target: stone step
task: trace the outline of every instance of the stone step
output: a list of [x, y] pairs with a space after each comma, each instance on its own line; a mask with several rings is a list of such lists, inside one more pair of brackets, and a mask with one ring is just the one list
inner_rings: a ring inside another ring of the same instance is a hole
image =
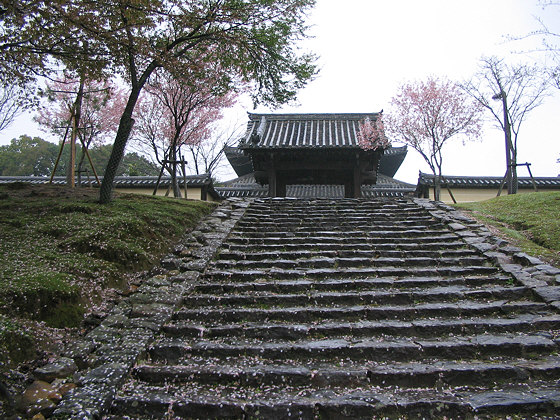
[[408, 321], [392, 320], [345, 322], [290, 323], [279, 321], [275, 323], [269, 321], [253, 322], [244, 322], [236, 324], [205, 325], [204, 320], [190, 322], [186, 321], [177, 321], [164, 325], [163, 330], [167, 336], [176, 337], [208, 338], [229, 337], [258, 338], [264, 340], [283, 339], [298, 340], [311, 338], [352, 336], [357, 337], [370, 337], [387, 335], [405, 337], [436, 337], [442, 335], [456, 335], [465, 334], [472, 335], [490, 333], [536, 332], [540, 330], [560, 330], [560, 316], [555, 314], [540, 315], [525, 314], [506, 317], [479, 317], [455, 319], [444, 318], [414, 319]]
[[247, 270], [281, 268], [282, 269], [296, 269], [343, 268], [353, 268], [366, 267], [370, 269], [377, 267], [450, 267], [483, 266], [488, 263], [487, 259], [476, 255], [464, 255], [459, 258], [455, 257], [440, 257], [436, 258], [428, 257], [413, 257], [413, 256], [401, 258], [389, 257], [377, 257], [373, 255], [367, 258], [361, 257], [337, 257], [333, 258], [329, 257], [316, 257], [293, 259], [283, 259], [277, 258], [273, 259], [253, 260], [246, 259], [242, 260], [229, 260], [221, 259], [212, 262], [212, 268], [218, 270], [222, 269], [233, 270]]
[[458, 258], [475, 256], [479, 255], [477, 251], [465, 248], [455, 249], [442, 249], [432, 250], [423, 248], [419, 249], [400, 250], [394, 249], [379, 249], [376, 247], [372, 249], [337, 249], [333, 247], [332, 249], [320, 250], [315, 249], [311, 250], [303, 248], [298, 249], [271, 251], [259, 249], [248, 250], [241, 248], [237, 250], [222, 251], [218, 256], [220, 260], [251, 260], [288, 259], [297, 259], [318, 257], [325, 258], [378, 258], [382, 257], [389, 258], [407, 258], [412, 257], [435, 258]]
[[133, 377], [150, 384], [178, 383], [215, 384], [246, 386], [251, 387], [281, 385], [294, 387], [303, 386], [322, 388], [378, 386], [382, 387], [399, 386], [408, 388], [454, 386], [489, 386], [521, 381], [534, 381], [551, 379], [560, 374], [560, 361], [558, 357], [551, 357], [540, 360], [508, 359], [504, 358], [485, 363], [481, 361], [461, 361], [463, 362], [428, 360], [417, 362], [381, 364], [374, 362], [356, 363], [348, 362], [343, 367], [321, 363], [309, 363], [303, 366], [282, 364], [272, 362], [267, 364], [253, 358], [245, 358], [241, 357], [217, 366], [208, 364], [207, 360], [191, 360], [188, 365], [142, 365], [135, 367], [132, 373]]
[[[376, 235], [359, 235], [349, 232], [345, 235], [323, 236], [316, 235], [306, 236], [290, 236], [284, 233], [279, 233], [275, 236], [262, 234], [258, 237], [248, 237], [232, 233], [227, 240], [229, 244], [270, 245], [289, 245], [298, 244], [311, 246], [321, 246], [322, 244], [335, 245], [346, 245], [358, 243], [365, 244], [370, 246], [380, 244], [413, 244], [417, 246], [426, 243], [437, 243], [444, 247], [447, 242], [455, 244], [459, 241], [457, 235], [452, 233], [438, 234], [422, 232], [426, 235], [417, 235], [413, 237], [402, 236], [384, 237]], [[463, 242], [461, 246], [466, 246]]]
[[259, 203], [255, 202], [247, 209], [251, 213], [267, 213], [271, 212], [276, 214], [297, 212], [314, 211], [330, 212], [340, 214], [353, 214], [357, 212], [379, 212], [377, 213], [412, 212], [425, 213], [426, 210], [412, 203], [395, 203], [395, 205], [387, 205], [373, 201], [359, 203], [355, 203], [340, 201], [328, 203], [314, 202], [303, 200], [298, 203], [284, 203], [279, 205], [275, 205], [270, 203]]
[[183, 307], [188, 308], [211, 307], [261, 307], [304, 306], [309, 305], [338, 307], [343, 306], [366, 305], [408, 305], [432, 302], [440, 302], [467, 300], [479, 301], [502, 300], [518, 300], [533, 297], [533, 292], [525, 287], [515, 287], [511, 286], [486, 288], [477, 288], [461, 286], [441, 286], [424, 289], [408, 290], [392, 290], [349, 292], [323, 292], [311, 291], [305, 294], [296, 293], [284, 294], [272, 294], [268, 293], [252, 294], [192, 294], [184, 298]]
[[349, 252], [358, 251], [379, 252], [387, 250], [395, 250], [400, 252], [420, 250], [434, 250], [438, 252], [443, 249], [448, 250], [459, 250], [466, 249], [465, 243], [457, 240], [454, 236], [455, 240], [429, 241], [407, 241], [381, 242], [377, 243], [371, 242], [371, 238], [358, 242], [345, 241], [343, 242], [337, 241], [317, 243], [299, 240], [299, 243], [287, 243], [283, 241], [280, 243], [269, 243], [265, 244], [259, 240], [257, 244], [243, 243], [225, 243], [220, 254], [228, 251], [237, 253], [252, 252], [250, 253], [263, 252], [271, 252], [286, 251], [287, 253], [296, 252], [303, 250], [332, 251]]
[[559, 347], [560, 315], [533, 292], [491, 263], [425, 209], [407, 199], [345, 200], [255, 199], [234, 228], [217, 255], [149, 345], [114, 400], [108, 419], [132, 418], [347, 419], [396, 418], [502, 418], [508, 416], [556, 416], [560, 400], [560, 364]]
[[394, 198], [371, 198], [359, 200], [342, 198], [332, 199], [325, 199], [321, 198], [307, 199], [302, 198], [294, 199], [281, 199], [281, 200], [265, 198], [264, 197], [255, 200], [251, 205], [250, 209], [258, 209], [256, 208], [281, 210], [283, 207], [287, 208], [308, 207], [319, 208], [323, 207], [331, 209], [333, 208], [342, 210], [350, 208], [354, 208], [359, 209], [363, 207], [372, 207], [379, 208], [383, 207], [387, 209], [404, 208], [420, 209], [422, 208], [408, 199]]
[[111, 409], [112, 414], [118, 416], [136, 416], [140, 418], [166, 418], [173, 417], [198, 419], [219, 418], [240, 419], [280, 419], [290, 418], [311, 419], [361, 419], [384, 418], [472, 418], [479, 416], [498, 418], [509, 416], [555, 416], [560, 399], [560, 394], [554, 381], [540, 381], [533, 384], [518, 383], [481, 389], [477, 387], [402, 388], [397, 387], [382, 389], [375, 387], [340, 389], [297, 387], [293, 389], [282, 386], [248, 387], [206, 385], [189, 388], [187, 393], [182, 387], [171, 384], [138, 386], [133, 390], [123, 390], [116, 396]]
[[256, 215], [281, 215], [285, 214], [291, 216], [313, 214], [321, 215], [330, 214], [334, 214], [342, 216], [346, 215], [363, 214], [374, 214], [389, 215], [394, 214], [398, 215], [405, 214], [427, 214], [426, 210], [420, 207], [410, 204], [391, 206], [380, 206], [375, 203], [369, 203], [365, 205], [357, 205], [350, 203], [342, 203], [342, 205], [320, 205], [303, 202], [295, 205], [277, 206], [273, 206], [252, 204], [247, 211], [247, 216]]
[[302, 231], [333, 230], [338, 231], [351, 229], [376, 231], [381, 230], [423, 229], [442, 229], [445, 225], [438, 221], [432, 220], [399, 220], [398, 222], [387, 220], [380, 220], [374, 221], [362, 219], [351, 221], [335, 220], [327, 222], [322, 220], [309, 219], [305, 220], [286, 222], [278, 222], [269, 220], [260, 222], [240, 222], [236, 225], [235, 230], [244, 232], [263, 231]]
[[288, 241], [294, 238], [304, 238], [313, 241], [317, 238], [327, 238], [331, 240], [335, 238], [343, 239], [348, 238], [364, 238], [371, 237], [387, 239], [397, 239], [404, 238], [411, 239], [421, 237], [443, 237], [448, 238], [450, 235], [453, 239], [457, 239], [457, 235], [452, 235], [448, 229], [430, 229], [420, 226], [413, 229], [406, 227], [399, 227], [397, 226], [391, 229], [387, 227], [377, 230], [367, 227], [339, 231], [316, 229], [312, 229], [309, 231], [285, 231], [281, 230], [271, 231], [263, 231], [257, 229], [253, 231], [240, 231], [236, 229], [232, 231], [230, 239], [241, 236], [247, 240], [277, 238], [281, 240]]
[[266, 280], [231, 283], [224, 283], [207, 282], [205, 278], [200, 279], [203, 283], [196, 284], [192, 292], [196, 293], [277, 293], [307, 293], [311, 291], [357, 291], [387, 289], [398, 290], [412, 288], [422, 288], [440, 286], [470, 286], [474, 287], [516, 285], [515, 281], [505, 275], [497, 275], [493, 276], [478, 276], [440, 277], [377, 278], [320, 280], [316, 281], [304, 279], [270, 281]]
[[440, 360], [471, 360], [492, 357], [527, 357], [537, 353], [542, 357], [558, 352], [558, 346], [552, 339], [538, 334], [484, 334], [471, 336], [424, 338], [396, 338], [388, 336], [381, 340], [377, 338], [345, 338], [286, 341], [278, 340], [267, 342], [256, 340], [233, 338], [203, 339], [161, 338], [148, 347], [148, 354], [151, 360], [174, 364], [192, 357], [206, 357], [222, 359], [245, 356], [257, 357], [263, 360], [294, 360], [334, 361], [347, 359], [358, 360], [374, 360], [378, 362], [392, 362], [419, 361], [428, 358], [436, 358]]
[[425, 224], [434, 224], [441, 225], [441, 222], [428, 215], [410, 215], [406, 217], [393, 217], [378, 213], [376, 214], [354, 215], [350, 214], [336, 215], [323, 214], [312, 219], [308, 218], [296, 219], [292, 216], [286, 216], [270, 215], [266, 218], [246, 216], [235, 225], [239, 227], [268, 226], [276, 225], [279, 226], [289, 226], [311, 224], [343, 226], [369, 225], [386, 224], [396, 221], [406, 225], [412, 225], [420, 223]]
[[445, 267], [372, 267], [350, 268], [322, 268], [301, 270], [276, 268], [266, 269], [242, 270], [233, 269], [231, 270], [220, 270], [208, 269], [205, 277], [211, 281], [255, 281], [259, 279], [291, 279], [304, 277], [308, 279], [335, 279], [356, 277], [360, 278], [371, 277], [387, 277], [396, 276], [400, 277], [441, 276], [460, 276], [483, 275], [493, 275], [500, 272], [496, 267], [486, 266], [467, 266], [463, 267], [451, 266]]
[[373, 306], [359, 305], [348, 307], [311, 307], [307, 306], [279, 308], [212, 308], [180, 309], [173, 314], [173, 320], [188, 320], [196, 322], [213, 323], [217, 322], [228, 323], [278, 321], [285, 322], [308, 323], [330, 320], [343, 321], [369, 321], [392, 320], [408, 321], [431, 317], [444, 318], [454, 317], [463, 318], [497, 316], [509, 316], [513, 314], [538, 314], [549, 315], [549, 306], [545, 303], [530, 301], [507, 301], [479, 302], [467, 300], [458, 302], [436, 303], [427, 303], [412, 305], [381, 305]]
[[365, 220], [374, 221], [411, 220], [422, 220], [437, 221], [438, 219], [428, 212], [422, 209], [406, 209], [386, 211], [381, 211], [369, 209], [340, 210], [327, 208], [319, 209], [308, 208], [306, 209], [285, 210], [265, 211], [261, 210], [257, 211], [250, 209], [246, 212], [243, 218], [240, 222], [244, 223], [248, 222], [253, 223], [266, 223], [272, 221], [277, 221], [283, 223], [293, 223], [306, 222], [312, 217], [318, 221], [329, 222], [335, 221], [348, 222]]
[[356, 215], [373, 215], [390, 216], [394, 215], [398, 217], [402, 215], [425, 215], [429, 213], [426, 210], [416, 206], [399, 206], [392, 208], [381, 208], [374, 206], [358, 206], [354, 207], [350, 206], [312, 206], [308, 205], [287, 207], [282, 208], [278, 207], [272, 208], [261, 207], [252, 205], [248, 210], [246, 214], [247, 217], [255, 216], [261, 217], [270, 215], [274, 217], [279, 217], [286, 216], [290, 217], [305, 216], [311, 214], [320, 216], [331, 215], [335, 215], [341, 217]]
[[383, 221], [420, 220], [437, 220], [428, 213], [422, 210], [408, 210], [383, 212], [365, 209], [352, 211], [333, 211], [330, 209], [323, 209], [315, 210], [307, 208], [307, 210], [301, 209], [290, 211], [254, 211], [248, 210], [241, 222], [250, 222], [255, 224], [276, 221], [283, 223], [306, 223], [311, 220], [315, 220], [327, 222], [338, 220], [342, 222], [358, 220]]

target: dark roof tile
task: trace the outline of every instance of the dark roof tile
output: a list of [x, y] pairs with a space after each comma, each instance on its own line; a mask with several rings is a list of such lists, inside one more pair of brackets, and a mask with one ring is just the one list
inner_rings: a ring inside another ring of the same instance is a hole
[[286, 148], [321, 148], [358, 147], [357, 135], [359, 128], [359, 123], [368, 118], [374, 121], [379, 113], [333, 114], [249, 114], [248, 129], [241, 141], [240, 148], [275, 148], [279, 147]]
[[[442, 184], [444, 186], [463, 188], [477, 187], [498, 188], [502, 182], [503, 177], [481, 176], [451, 176], [443, 175], [444, 180]], [[537, 188], [560, 188], [560, 177], [533, 177]], [[420, 172], [418, 182], [418, 188], [427, 186], [430, 187], [434, 185], [434, 175]], [[522, 187], [532, 188], [533, 184], [530, 177], [518, 177], [518, 185]]]

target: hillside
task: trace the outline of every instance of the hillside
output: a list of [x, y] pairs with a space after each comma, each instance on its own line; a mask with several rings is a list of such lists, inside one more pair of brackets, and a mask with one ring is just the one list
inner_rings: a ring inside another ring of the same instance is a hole
[[556, 266], [560, 266], [560, 192], [538, 192], [540, 193], [520, 194], [497, 197], [487, 201], [461, 204], [454, 206], [465, 211], [478, 220], [491, 226], [500, 234], [507, 237], [509, 241], [518, 246], [528, 253], [548, 261]]
[[23, 373], [33, 368], [31, 364], [40, 363], [58, 351], [59, 344], [80, 334], [102, 316], [111, 305], [133, 290], [146, 271], [158, 263], [160, 258], [180, 236], [215, 207], [211, 203], [118, 193], [113, 203], [103, 206], [97, 203], [97, 191], [90, 189], [71, 189], [55, 186], [21, 184], [0, 185], [0, 316], [0, 383], [20, 376], [9, 370], [19, 364]]

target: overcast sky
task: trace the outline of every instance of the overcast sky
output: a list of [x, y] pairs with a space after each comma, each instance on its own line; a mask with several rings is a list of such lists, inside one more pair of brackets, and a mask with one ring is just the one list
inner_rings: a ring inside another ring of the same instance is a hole
[[[283, 107], [280, 112], [376, 112], [389, 107], [389, 102], [403, 82], [423, 79], [430, 75], [444, 76], [454, 80], [466, 80], [476, 71], [481, 55], [496, 55], [512, 62], [542, 60], [542, 56], [518, 54], [540, 45], [540, 37], [523, 42], [509, 42], [507, 36], [524, 35], [537, 28], [536, 16], [543, 18], [546, 23], [560, 34], [560, 7], [543, 9], [533, 0], [394, 0], [388, 1], [366, 0], [318, 0], [309, 21], [314, 25], [311, 32], [315, 38], [304, 44], [320, 56], [321, 73], [299, 96], [300, 107]], [[556, 127], [560, 119], [560, 91], [545, 101], [544, 105], [533, 112], [521, 128], [519, 140], [519, 163], [530, 161], [534, 176], [557, 176], [560, 172], [560, 165], [555, 162], [560, 156], [560, 134]], [[489, 123], [485, 129], [482, 142], [462, 145], [461, 141], [449, 143], [444, 150], [443, 172], [450, 175], [503, 175], [505, 171], [505, 145], [503, 133]], [[430, 172], [429, 168], [414, 150], [409, 149], [409, 154], [395, 178], [416, 184], [419, 170]], [[518, 168], [521, 176], [527, 176], [525, 168]], [[262, 112], [270, 111], [259, 107]]]
[[[540, 39], [533, 38], [523, 42], [508, 41], [508, 36], [524, 35], [537, 28], [536, 16], [541, 17], [556, 33], [560, 33], [560, 7], [543, 9], [537, 4], [537, 0], [334, 0], [317, 0], [317, 5], [309, 17], [313, 39], [305, 41], [302, 46], [318, 54], [321, 71], [317, 79], [308, 85], [299, 95], [299, 106], [287, 106], [278, 110], [259, 108], [255, 112], [376, 112], [389, 107], [389, 101], [403, 82], [425, 79], [429, 75], [444, 76], [454, 80], [464, 80], [476, 71], [481, 55], [496, 55], [512, 62], [543, 60], [538, 54], [520, 54], [518, 52], [540, 46]], [[530, 162], [534, 176], [557, 176], [560, 172], [560, 165], [555, 162], [560, 156], [560, 146], [558, 126], [560, 111], [560, 92], [555, 90], [553, 97], [547, 99], [543, 106], [533, 111], [521, 128], [518, 159], [519, 163]], [[444, 151], [443, 172], [449, 175], [503, 175], [505, 171], [505, 150], [503, 134], [488, 123], [481, 142], [464, 145], [459, 141], [450, 143]], [[416, 184], [418, 171], [429, 172], [429, 168], [412, 149], [395, 178]], [[41, 132], [24, 116], [9, 129], [0, 134], [0, 144], [7, 144], [11, 138], [24, 134], [47, 136]], [[228, 114], [227, 125], [246, 122], [246, 111], [253, 111], [247, 101]], [[518, 168], [521, 176], [527, 175], [524, 168]]]

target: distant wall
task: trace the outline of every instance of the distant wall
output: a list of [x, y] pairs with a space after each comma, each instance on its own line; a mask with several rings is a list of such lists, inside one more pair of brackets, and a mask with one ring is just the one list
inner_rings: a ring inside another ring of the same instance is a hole
[[[118, 192], [148, 195], [153, 195], [153, 188], [135, 188], [117, 187], [115, 188]], [[198, 200], [202, 200], [202, 188], [198, 187], [187, 187], [187, 199]], [[167, 187], [159, 187], [156, 196], [165, 196], [167, 191]], [[207, 194], [206, 201], [217, 201], [209, 194]], [[184, 194], [184, 189], [185, 188], [181, 187], [181, 194], [185, 195]], [[168, 195], [172, 197], [172, 192]]]
[[[498, 188], [495, 189], [491, 188], [486, 189], [476, 188], [450, 188], [457, 202], [461, 203], [464, 202], [471, 202], [488, 200], [497, 196]], [[441, 188], [441, 201], [448, 203], [453, 203], [453, 202], [446, 187]], [[532, 187], [530, 188], [519, 188], [517, 192], [521, 194], [528, 193], [533, 193], [534, 191]], [[433, 188], [429, 188], [429, 198], [433, 200], [434, 196]], [[502, 189], [502, 195], [507, 195], [507, 188]], [[560, 191], [560, 189], [550, 189], [542, 190], [543, 191]]]

